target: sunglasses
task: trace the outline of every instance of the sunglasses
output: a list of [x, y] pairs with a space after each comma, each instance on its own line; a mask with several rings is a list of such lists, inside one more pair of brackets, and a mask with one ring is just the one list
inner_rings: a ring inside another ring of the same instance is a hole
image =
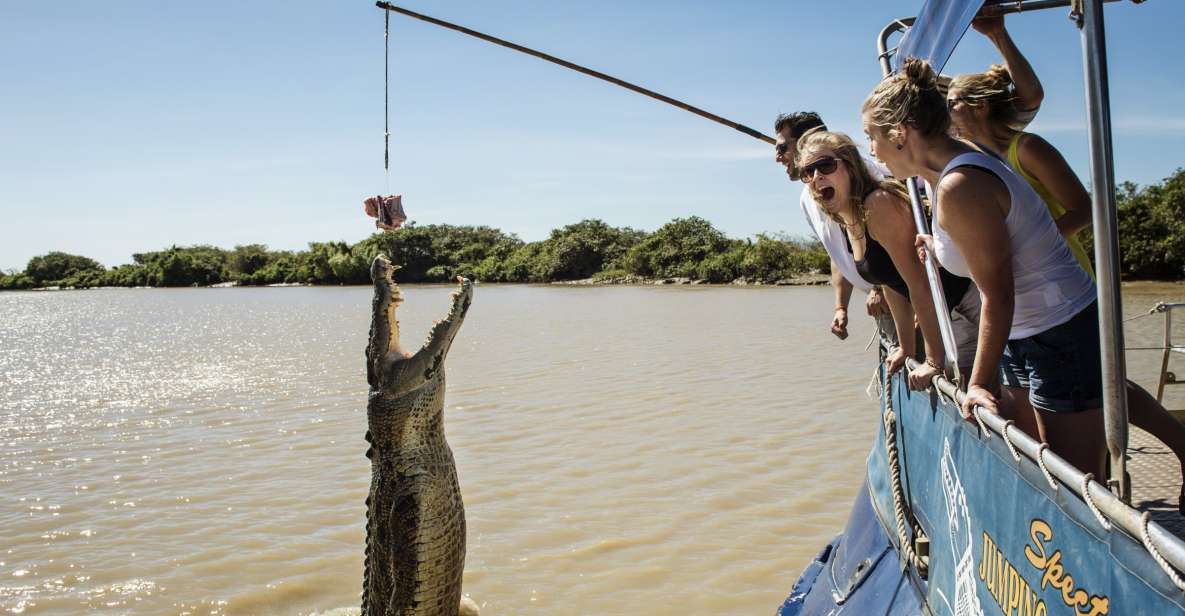
[[799, 172], [799, 178], [804, 182], [808, 182], [812, 180], [817, 172], [823, 175], [829, 175], [835, 172], [839, 163], [839, 159], [828, 156], [819, 159], [801, 168]]

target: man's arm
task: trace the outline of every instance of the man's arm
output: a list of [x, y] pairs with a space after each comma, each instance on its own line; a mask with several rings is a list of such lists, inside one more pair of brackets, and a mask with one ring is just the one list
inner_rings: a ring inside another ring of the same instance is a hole
[[847, 310], [853, 288], [852, 284], [844, 278], [835, 261], [831, 258], [831, 281], [835, 294], [835, 308], [831, 325], [831, 332], [842, 340], [848, 338], [847, 325], [848, 321]]
[[1015, 107], [1022, 111], [1035, 111], [1042, 103], [1044, 96], [1043, 88], [1031, 65], [1020, 51], [1006, 30], [1003, 15], [994, 17], [977, 19], [971, 23], [974, 28], [987, 37], [1000, 52], [1004, 59], [1004, 63], [1010, 74], [1015, 88]]

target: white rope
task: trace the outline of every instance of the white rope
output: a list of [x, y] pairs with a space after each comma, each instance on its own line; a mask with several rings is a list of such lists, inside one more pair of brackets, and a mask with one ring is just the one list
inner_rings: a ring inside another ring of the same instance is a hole
[[1081, 488], [1084, 501], [1104, 529], [1110, 531], [1112, 527], [1111, 523], [1098, 508], [1095, 504], [1089, 492], [1089, 483], [1094, 477], [1092, 473], [1088, 473], [1084, 475]]
[[1048, 443], [1042, 443], [1039, 448], [1037, 454], [1037, 459], [1038, 465], [1050, 486], [1056, 491], [1060, 489], [1060, 486], [1050, 472], [1047, 467], [1044, 461], [1043, 455], [1049, 448]]
[[1160, 302], [1147, 311], [1148, 312], [1138, 314], [1123, 320], [1122, 323], [1126, 323], [1135, 320], [1166, 311], [1166, 306], [1164, 302]]
[[1021, 462], [1021, 457], [1008, 435], [1009, 430], [1014, 424], [1014, 420], [1009, 420], [1005, 422], [1002, 431], [1002, 436], [1007, 446], [1016, 462]]
[[880, 380], [880, 369], [879, 366], [874, 369], [871, 379], [865, 391], [866, 395], [870, 398], [880, 399], [882, 395], [882, 390]]
[[938, 385], [938, 380], [943, 377], [942, 372], [931, 377], [929, 388], [933, 388], [938, 395], [940, 399], [948, 401], [952, 406], [958, 409], [960, 405], [958, 401], [954, 396], [946, 394]]
[[[883, 422], [893, 500], [897, 534], [902, 555], [923, 577], [927, 574], [928, 564], [917, 555], [906, 531], [906, 501], [901, 483], [895, 430], [896, 420], [892, 405], [891, 382], [887, 382], [882, 385], [885, 396], [885, 411], [883, 417]], [[923, 536], [922, 529], [915, 525], [911, 527], [915, 537]]]
[[975, 405], [973, 407], [972, 414], [980, 428], [981, 432], [985, 435], [985, 439], [992, 439], [992, 432], [986, 425], [981, 416], [983, 411], [982, 407]]
[[879, 330], [874, 330], [872, 335], [868, 343], [865, 348], [865, 352], [872, 348], [873, 344], [878, 341], [879, 337]]
[[1180, 590], [1185, 591], [1185, 582], [1176, 571], [1159, 552], [1153, 542], [1149, 532], [1149, 524], [1151, 520], [1151, 512], [1145, 511], [1141, 518], [1140, 528], [1142, 541], [1149, 553], [1170, 579]]

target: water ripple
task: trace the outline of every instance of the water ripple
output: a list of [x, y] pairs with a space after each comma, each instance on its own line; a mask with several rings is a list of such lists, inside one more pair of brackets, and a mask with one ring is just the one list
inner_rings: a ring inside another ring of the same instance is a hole
[[[878, 417], [862, 392], [873, 369], [868, 319], [853, 318], [851, 339], [839, 344], [825, 330], [833, 295], [828, 289], [482, 287], [449, 359], [446, 429], [456, 455], [470, 525], [465, 590], [490, 614], [654, 614], [767, 612], [779, 603], [804, 563], [840, 528], [859, 483]], [[368, 288], [135, 290], [0, 294], [0, 526], [0, 610], [13, 614], [241, 614], [348, 613], [360, 594], [364, 506], [370, 473], [364, 444], [366, 387], [362, 358], [371, 302]], [[406, 342], [418, 342], [446, 308], [449, 286], [408, 287], [400, 316]], [[1159, 341], [1159, 322], [1149, 318], [1131, 323], [1128, 343]], [[1147, 307], [1161, 288], [1134, 294], [1129, 312]], [[1158, 359], [1141, 356], [1128, 361], [1135, 375]]]

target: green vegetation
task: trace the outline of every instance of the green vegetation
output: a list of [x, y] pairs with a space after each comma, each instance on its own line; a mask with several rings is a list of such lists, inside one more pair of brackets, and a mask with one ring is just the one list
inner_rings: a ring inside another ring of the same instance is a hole
[[[1121, 261], [1121, 275], [1126, 278], [1139, 279], [1179, 280], [1185, 277], [1185, 169], [1178, 169], [1174, 174], [1159, 183], [1141, 188], [1130, 182], [1122, 183], [1117, 192], [1117, 200]], [[1093, 236], [1088, 228], [1079, 235], [1093, 261]]]
[[633, 229], [612, 227], [600, 220], [585, 220], [553, 231], [545, 241], [527, 243], [498, 229], [483, 226], [419, 225], [412, 223], [392, 233], [378, 233], [353, 245], [342, 242], [314, 242], [304, 251], [271, 251], [257, 243], [227, 250], [211, 246], [172, 247], [162, 251], [134, 254], [133, 262], [107, 270], [90, 258], [57, 252], [32, 259], [24, 272], [0, 275], [0, 290], [56, 286], [81, 288], [103, 286], [202, 286], [227, 282], [249, 285], [285, 283], [328, 284], [369, 284], [369, 264], [376, 254], [385, 254], [401, 267], [396, 276], [400, 282], [447, 282], [459, 275], [487, 282], [545, 282], [589, 279], [686, 277], [726, 283], [740, 278], [768, 282], [827, 269], [828, 259], [818, 244], [762, 235], [755, 241], [729, 239], [702, 218], [675, 219], [652, 234]]
[[[543, 282], [577, 280], [650, 279], [680, 277], [722, 284], [738, 280], [772, 282], [809, 273], [826, 273], [830, 261], [820, 245], [779, 235], [759, 235], [753, 240], [730, 239], [701, 217], [675, 219], [653, 232], [610, 226], [601, 220], [585, 220], [553, 231], [546, 240], [526, 243], [514, 235], [487, 226], [410, 225], [391, 233], [378, 233], [353, 245], [342, 242], [314, 242], [304, 251], [271, 251], [259, 244], [236, 246], [231, 250], [210, 246], [171, 247], [162, 251], [134, 254], [133, 263], [107, 269], [91, 258], [56, 252], [32, 258], [23, 272], [0, 273], [0, 290], [54, 286], [83, 288], [101, 286], [188, 286], [235, 282], [246, 286], [285, 283], [328, 284], [368, 284], [369, 264], [376, 254], [385, 254], [402, 267], [396, 275], [400, 282], [446, 282], [460, 275], [487, 282]], [[1123, 277], [1131, 279], [1180, 279], [1185, 277], [1185, 168], [1161, 182], [1144, 188], [1124, 182], [1117, 194]], [[1088, 247], [1092, 241], [1089, 229], [1081, 237]]]

